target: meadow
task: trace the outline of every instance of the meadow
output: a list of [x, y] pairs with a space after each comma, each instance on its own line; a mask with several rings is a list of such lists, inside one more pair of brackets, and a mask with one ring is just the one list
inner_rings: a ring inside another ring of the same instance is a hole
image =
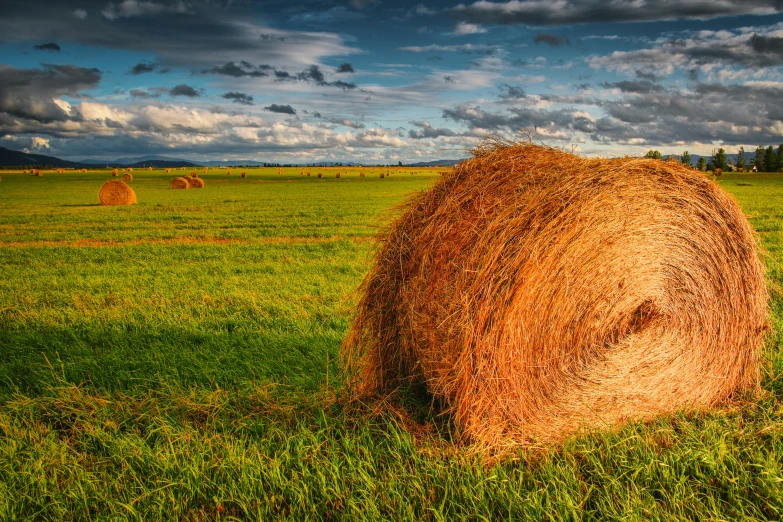
[[108, 171], [49, 173], [40, 178], [17, 171], [0, 173], [0, 520], [127, 519], [131, 520], [344, 519], [726, 520], [783, 519], [783, 311], [783, 174], [729, 174], [717, 182], [737, 198], [760, 237], [772, 293], [772, 333], [767, 346], [762, 398], [701, 414], [686, 413], [573, 438], [558, 447], [529, 449], [499, 462], [489, 462], [453, 442], [450, 421], [433, 409], [420, 389], [403, 390], [387, 405], [349, 401], [340, 379], [339, 347], [349, 325], [353, 292], [370, 266], [375, 234], [395, 215], [395, 205], [439, 180], [439, 169], [379, 168], [337, 168], [235, 169], [208, 169], [201, 190], [171, 190], [170, 179], [183, 171], [133, 171], [137, 206], [100, 207], [97, 190], [112, 176]]

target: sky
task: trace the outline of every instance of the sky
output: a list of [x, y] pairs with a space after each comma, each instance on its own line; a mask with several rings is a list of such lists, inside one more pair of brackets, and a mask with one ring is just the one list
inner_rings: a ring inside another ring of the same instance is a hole
[[653, 148], [665, 154], [709, 154], [718, 147], [733, 151], [783, 143], [783, 0], [547, 0], [391, 2], [387, 0], [315, 1], [117, 0], [4, 0], [0, 20], [0, 146], [70, 159], [111, 159], [155, 154], [193, 160], [247, 160], [289, 163], [348, 161], [375, 164], [464, 158], [482, 138], [492, 135], [532, 140], [593, 156], [640, 155]]

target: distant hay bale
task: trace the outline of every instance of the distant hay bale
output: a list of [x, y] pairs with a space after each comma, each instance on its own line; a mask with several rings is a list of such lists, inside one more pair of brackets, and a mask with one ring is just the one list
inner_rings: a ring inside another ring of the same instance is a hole
[[35, 174], [37, 177], [41, 177], [43, 176], [43, 172], [41, 170], [37, 170], [35, 173]]
[[171, 185], [171, 189], [188, 189], [190, 186], [189, 180], [184, 177], [177, 177], [172, 180]]
[[194, 177], [196, 178], [192, 178], [189, 182], [189, 187], [193, 189], [197, 189], [204, 188], [205, 184], [204, 180], [202, 178]]
[[745, 169], [741, 167], [737, 168], [737, 171], [741, 173], [746, 171], [745, 170]]
[[360, 172], [360, 177], [365, 177], [365, 173], [364, 172]]
[[118, 177], [118, 171], [117, 169], [113, 169], [112, 172], [112, 176], [114, 177]]
[[240, 175], [241, 178], [246, 178], [247, 176], [246, 172], [242, 172]]
[[722, 169], [720, 168], [716, 168], [714, 171], [714, 175], [717, 176], [721, 176], [722, 174]]
[[407, 382], [423, 382], [451, 415], [462, 439], [490, 451], [533, 443], [558, 441], [585, 428], [601, 428], [633, 419], [645, 419], [679, 410], [700, 410], [759, 391], [760, 355], [767, 324], [767, 289], [753, 231], [737, 203], [706, 175], [680, 164], [644, 159], [589, 159], [541, 146], [487, 142], [428, 191], [414, 197], [381, 239], [373, 267], [362, 284], [355, 318], [341, 350], [349, 381], [359, 393], [387, 393]]
[[384, 173], [380, 173], [380, 178], [383, 179], [384, 179], [385, 175], [384, 177]]
[[133, 178], [132, 174], [128, 173], [127, 173], [123, 175], [121, 179], [125, 182], [129, 182], [133, 180]]
[[112, 180], [105, 183], [101, 188], [99, 194], [100, 204], [105, 206], [128, 205], [137, 203], [136, 197], [135, 193], [131, 187], [122, 181], [116, 180]]
[[127, 168], [126, 171], [129, 172], [133, 172], [133, 168]]
[[341, 177], [340, 172], [337, 172], [336, 174], [336, 178], [340, 179], [339, 178]]
[[227, 169], [226, 174], [229, 175], [231, 174], [231, 169]]
[[189, 184], [193, 181], [194, 177], [187, 175], [186, 176], [182, 176], [181, 178], [186, 180], [188, 183]]
[[149, 167], [148, 170], [151, 171], [154, 169], [151, 167]]
[[309, 177], [310, 175], [311, 177], [311, 173], [309, 170], [306, 175]]
[[317, 175], [318, 178], [322, 178], [323, 174], [319, 172]]
[[165, 169], [165, 173], [170, 173], [171, 169], [170, 168], [166, 168], [168, 169]]
[[198, 177], [198, 172], [194, 171], [192, 171], [189, 173], [189, 177], [194, 177], [192, 178]]

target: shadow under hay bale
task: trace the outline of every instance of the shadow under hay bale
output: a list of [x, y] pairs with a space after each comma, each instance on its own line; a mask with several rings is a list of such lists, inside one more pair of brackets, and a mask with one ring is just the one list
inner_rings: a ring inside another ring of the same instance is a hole
[[177, 177], [172, 180], [171, 185], [171, 189], [188, 189], [190, 185], [189, 180], [184, 177]]
[[135, 193], [132, 188], [123, 181], [116, 180], [112, 180], [105, 183], [101, 188], [99, 194], [99, 198], [101, 205], [108, 206], [125, 205], [136, 204], [137, 202]]
[[760, 350], [767, 327], [767, 288], [752, 229], [735, 201], [702, 173], [677, 164], [647, 159], [588, 159], [541, 146], [487, 142], [474, 152], [474, 157], [443, 176], [432, 189], [413, 198], [383, 236], [373, 267], [362, 284], [355, 319], [341, 350], [348, 378], [357, 393], [387, 393], [407, 382], [423, 382], [450, 414], [463, 440], [492, 451], [533, 443], [557, 441], [584, 428], [601, 428], [632, 419], [646, 419], [680, 409], [704, 409], [759, 389]]

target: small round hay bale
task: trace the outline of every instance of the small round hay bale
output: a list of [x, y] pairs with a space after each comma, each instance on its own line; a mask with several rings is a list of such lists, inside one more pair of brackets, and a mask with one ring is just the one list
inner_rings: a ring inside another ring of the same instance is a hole
[[37, 170], [35, 173], [35, 174], [37, 177], [41, 177], [43, 176], [43, 172], [41, 170]]
[[240, 175], [241, 178], [246, 178], [247, 176], [246, 172], [242, 172]]
[[189, 180], [184, 177], [177, 177], [172, 180], [171, 185], [172, 189], [187, 189], [190, 187]]
[[722, 169], [720, 168], [716, 168], [714, 171], [714, 175], [717, 176], [721, 176], [722, 174]]
[[385, 175], [384, 177], [384, 173], [380, 173], [380, 178], [383, 179], [384, 179]]
[[364, 172], [360, 172], [360, 177], [365, 177], [365, 173]]
[[148, 170], [151, 171], [154, 169], [152, 167], [148, 167]]
[[192, 178], [189, 182], [189, 187], [193, 189], [197, 189], [204, 188], [205, 184], [204, 180], [202, 178], [194, 177], [196, 178]]
[[121, 179], [125, 182], [129, 182], [133, 180], [133, 178], [132, 174], [128, 173], [127, 173], [123, 175]]
[[599, 428], [681, 410], [700, 410], [759, 391], [760, 353], [767, 328], [767, 286], [753, 231], [737, 203], [706, 175], [682, 165], [640, 158], [588, 159], [543, 146], [485, 143], [428, 191], [414, 197], [383, 237], [373, 267], [362, 284], [356, 315], [342, 349], [348, 378], [358, 392], [390, 392], [404, 382], [420, 381], [445, 405], [463, 439], [491, 451], [538, 442], [556, 442], [585, 428]]
[[99, 194], [100, 204], [105, 206], [128, 205], [137, 203], [136, 197], [135, 193], [131, 187], [122, 181], [118, 180], [112, 180], [105, 183], [101, 188]]
[[336, 178], [338, 178], [338, 180], [341, 176], [340, 172], [337, 172], [336, 174]]
[[231, 175], [231, 169], [227, 169], [226, 173], [227, 175]]
[[310, 175], [311, 177], [311, 173], [309, 170], [306, 175], [309, 177]]
[[112, 176], [114, 177], [118, 177], [118, 169], [113, 169], [112, 172]]
[[168, 168], [166, 170], [165, 168], [165, 173], [170, 173], [170, 170], [172, 169]]
[[187, 177], [195, 178], [198, 177], [198, 172], [195, 171], [191, 171]]
[[317, 175], [318, 178], [322, 178], [323, 176], [323, 175], [320, 171]]
[[133, 172], [133, 168], [127, 168], [126, 171], [129, 172]]

